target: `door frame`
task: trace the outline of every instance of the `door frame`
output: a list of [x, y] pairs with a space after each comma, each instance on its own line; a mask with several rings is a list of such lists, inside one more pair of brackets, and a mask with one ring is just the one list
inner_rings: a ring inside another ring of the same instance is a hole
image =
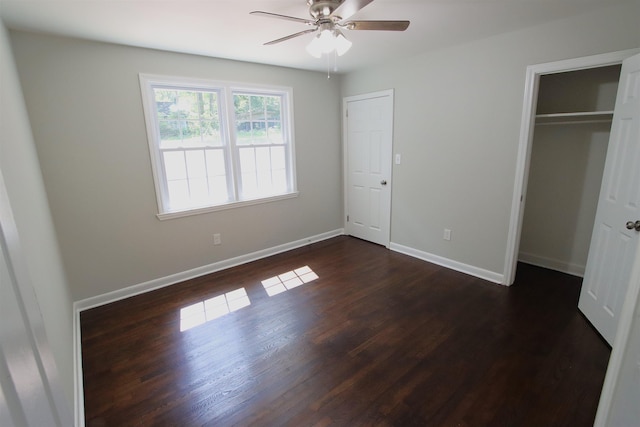
[[528, 66], [527, 66], [521, 125], [511, 212], [504, 265], [503, 284], [509, 286], [514, 283], [519, 251], [526, 196], [535, 123], [535, 114], [536, 110], [540, 77], [543, 75], [616, 65], [621, 64], [623, 60], [640, 52], [640, 48], [627, 50]]
[[[346, 97], [343, 97], [342, 113], [343, 145], [343, 226], [346, 233], [347, 228], [348, 201], [348, 164], [349, 166], [348, 157], [348, 129], [347, 110], [349, 102], [359, 101], [378, 98], [389, 97], [392, 106], [391, 129], [391, 153], [393, 153], [393, 137], [394, 132], [393, 128], [394, 120], [394, 89], [385, 90]], [[387, 230], [384, 246], [390, 248], [391, 224], [392, 191], [393, 183], [393, 154], [389, 157], [389, 169], [391, 174], [389, 181], [390, 201], [389, 206]]]

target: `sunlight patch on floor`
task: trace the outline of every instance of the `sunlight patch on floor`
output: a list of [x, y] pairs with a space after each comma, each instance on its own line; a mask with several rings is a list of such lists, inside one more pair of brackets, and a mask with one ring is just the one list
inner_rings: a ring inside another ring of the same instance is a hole
[[262, 281], [262, 285], [269, 296], [273, 296], [299, 286], [310, 282], [318, 278], [318, 276], [309, 266], [306, 266], [278, 275]]
[[185, 331], [197, 326], [248, 306], [251, 304], [245, 288], [240, 288], [221, 295], [181, 308], [180, 313], [180, 332]]

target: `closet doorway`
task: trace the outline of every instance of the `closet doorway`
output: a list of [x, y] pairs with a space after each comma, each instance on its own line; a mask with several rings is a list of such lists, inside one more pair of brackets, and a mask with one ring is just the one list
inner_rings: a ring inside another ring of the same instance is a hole
[[617, 64], [608, 66], [540, 75], [534, 129], [531, 144], [530, 165], [518, 257], [519, 261], [583, 277], [586, 265], [596, 212], [608, 145], [621, 65]]
[[[637, 94], [627, 95], [628, 90], [636, 88], [638, 56], [627, 60], [639, 51], [633, 50], [528, 67], [524, 107], [504, 278], [507, 285], [513, 283], [518, 259], [580, 276], [586, 268], [587, 289], [591, 290], [594, 283], [611, 283], [611, 291], [599, 289], [593, 296], [606, 312], [612, 294], [617, 301], [616, 279], [592, 281], [593, 271], [621, 276], [620, 262], [613, 260], [607, 264], [593, 263], [592, 258], [602, 259], [603, 253], [611, 252], [608, 244], [602, 245], [601, 232], [595, 245], [589, 246], [594, 228], [594, 210], [601, 211], [598, 205], [615, 199], [600, 196], [600, 185], [604, 182], [607, 187], [606, 193], [621, 182], [629, 182], [635, 170], [635, 164], [625, 152], [635, 159], [636, 146], [620, 140], [621, 117], [618, 112], [627, 111], [627, 101], [638, 98]], [[615, 104], [618, 81], [626, 94], [617, 96], [625, 102]], [[608, 135], [609, 122], [612, 117], [616, 120], [611, 142]], [[635, 205], [635, 189], [624, 183], [620, 191], [631, 192]], [[611, 307], [613, 317], [617, 318], [617, 304]], [[612, 334], [601, 331], [610, 343]], [[581, 304], [581, 309], [591, 321], [592, 313], [587, 313]], [[617, 230], [620, 220], [610, 224]], [[626, 156], [629, 160], [621, 163], [617, 160]], [[625, 178], [620, 178], [624, 173], [631, 173]], [[635, 235], [624, 238], [636, 240]], [[607, 141], [612, 145], [607, 152]], [[603, 175], [603, 157], [606, 161]], [[632, 115], [629, 119], [639, 120]], [[622, 76], [619, 67], [622, 62]]]

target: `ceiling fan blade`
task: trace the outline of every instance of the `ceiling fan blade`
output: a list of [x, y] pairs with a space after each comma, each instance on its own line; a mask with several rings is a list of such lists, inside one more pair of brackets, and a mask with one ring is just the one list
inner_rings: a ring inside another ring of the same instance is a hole
[[293, 38], [317, 31], [317, 27], [315, 28], [306, 30], [296, 33], [265, 43], [263, 44], [266, 45], [273, 45]]
[[349, 30], [371, 30], [394, 31], [404, 31], [409, 27], [410, 21], [348, 21], [339, 25]]
[[287, 20], [297, 22], [303, 23], [309, 25], [314, 25], [315, 21], [307, 19], [294, 17], [290, 16], [261, 11], [253, 11], [249, 14], [255, 15], [275, 18]]
[[372, 2], [374, 0], [346, 0], [340, 4], [340, 5], [332, 14], [332, 16], [339, 16], [342, 20], [347, 19], [360, 10]]

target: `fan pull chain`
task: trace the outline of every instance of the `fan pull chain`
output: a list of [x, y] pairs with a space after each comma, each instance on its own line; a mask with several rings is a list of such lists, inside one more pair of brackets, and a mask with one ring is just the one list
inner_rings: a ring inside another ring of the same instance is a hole
[[327, 70], [327, 79], [330, 79], [331, 61], [331, 56], [333, 56], [333, 69], [334, 73], [337, 73], [338, 69], [337, 60], [338, 62], [338, 56], [335, 50], [332, 53], [326, 54]]
[[330, 79], [330, 59], [329, 54], [326, 55], [327, 71], [327, 79]]

